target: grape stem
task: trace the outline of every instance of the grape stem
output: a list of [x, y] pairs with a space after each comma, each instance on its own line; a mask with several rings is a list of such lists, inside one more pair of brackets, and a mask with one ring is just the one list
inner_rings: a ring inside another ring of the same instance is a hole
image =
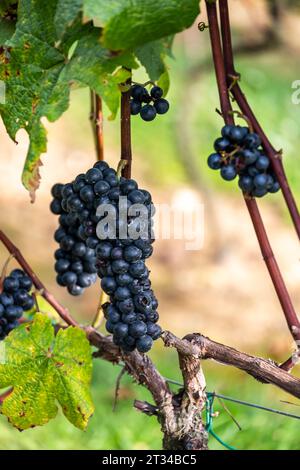
[[98, 95], [92, 90], [90, 90], [91, 108], [90, 115], [90, 119], [95, 142], [96, 156], [98, 161], [104, 160], [104, 150], [103, 127], [103, 118], [102, 101], [99, 95]]
[[219, 5], [221, 25], [223, 49], [227, 84], [235, 100], [239, 106], [243, 114], [248, 117], [255, 131], [260, 136], [265, 151], [272, 163], [273, 168], [281, 188], [284, 198], [292, 219], [297, 234], [300, 239], [300, 216], [295, 199], [288, 182], [282, 161], [281, 154], [273, 146], [263, 130], [240, 87], [239, 82], [236, 78], [241, 76], [235, 70], [233, 53], [231, 36], [230, 23], [228, 4], [228, 0], [219, 0]]
[[[132, 154], [131, 143], [131, 118], [130, 99], [131, 93], [130, 88], [126, 91], [121, 92], [121, 117], [120, 121], [121, 129], [121, 161], [126, 161], [127, 163], [122, 170], [122, 176], [128, 179], [131, 177]], [[131, 78], [126, 83], [127, 85], [131, 85]]]
[[[290, 331], [295, 341], [300, 341], [300, 324], [276, 260], [269, 241], [257, 204], [255, 199], [244, 196], [245, 201], [253, 224], [263, 257], [268, 269], [276, 292], [281, 305]], [[226, 124], [234, 124], [234, 119], [227, 85], [225, 68], [219, 29], [217, 14], [216, 4], [206, 1], [209, 24], [210, 37], [216, 76], [220, 100], [222, 114]], [[243, 112], [246, 116], [246, 112], [243, 109]]]
[[95, 329], [98, 329], [101, 325], [104, 319], [104, 315], [103, 308], [102, 309], [103, 304], [107, 302], [109, 299], [108, 295], [102, 290], [100, 296], [97, 308], [97, 311], [95, 316], [91, 324]]

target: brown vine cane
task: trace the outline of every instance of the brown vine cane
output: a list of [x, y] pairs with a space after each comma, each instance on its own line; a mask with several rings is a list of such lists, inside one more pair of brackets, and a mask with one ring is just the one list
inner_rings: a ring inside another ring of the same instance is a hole
[[104, 149], [103, 126], [103, 118], [102, 99], [95, 92], [91, 90], [90, 92], [91, 108], [90, 115], [90, 119], [92, 126], [92, 130], [94, 138], [97, 161], [101, 161], [104, 160]]
[[234, 64], [234, 58], [232, 45], [229, 13], [228, 4], [228, 0], [219, 0], [219, 6], [221, 26], [222, 39], [226, 77], [227, 84], [234, 98], [241, 110], [249, 119], [255, 131], [260, 136], [265, 151], [272, 163], [273, 168], [281, 188], [284, 198], [292, 219], [297, 234], [300, 239], [300, 216], [295, 199], [288, 182], [285, 172], [282, 160], [282, 154], [275, 149], [266, 135], [256, 117], [239, 85], [240, 74], [236, 72]]
[[[289, 329], [295, 341], [300, 341], [300, 324], [276, 260], [273, 252], [255, 199], [244, 196], [245, 202], [249, 212], [260, 246], [263, 258], [267, 266], [273, 284], [284, 313]], [[207, 12], [208, 16], [210, 37], [213, 57], [220, 101], [222, 115], [226, 124], [234, 124], [234, 119], [228, 91], [224, 61], [219, 28], [217, 14], [216, 3], [211, 3], [206, 1]]]
[[132, 157], [131, 136], [131, 121], [130, 100], [131, 92], [130, 90], [131, 80], [126, 81], [126, 89], [121, 94], [121, 161], [125, 161], [126, 164], [122, 170], [122, 176], [126, 178], [130, 178], [131, 176]]

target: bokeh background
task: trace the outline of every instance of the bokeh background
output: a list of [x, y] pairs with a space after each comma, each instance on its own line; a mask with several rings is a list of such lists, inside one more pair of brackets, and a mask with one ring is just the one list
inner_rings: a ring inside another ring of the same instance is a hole
[[[236, 182], [226, 183], [206, 167], [206, 160], [222, 125], [221, 118], [214, 110], [218, 105], [218, 97], [212, 66], [207, 31], [199, 33], [196, 25], [176, 38], [173, 58], [168, 62], [172, 85], [168, 97], [171, 103], [170, 113], [146, 124], [137, 117], [132, 120], [134, 160], [133, 175], [145, 188], [151, 191], [156, 202], [167, 203], [182, 201], [186, 204], [203, 203], [205, 208], [204, 245], [200, 251], [186, 251], [183, 240], [158, 240], [150, 263], [153, 285], [160, 302], [161, 325], [179, 335], [197, 331], [244, 351], [281, 361], [286, 359], [293, 347], [280, 307], [262, 259], [250, 220]], [[67, 182], [93, 165], [95, 155], [89, 117], [89, 94], [87, 88], [73, 91], [70, 108], [56, 124], [47, 124], [49, 141], [48, 152], [43, 157], [42, 180], [35, 205], [30, 204], [28, 195], [21, 184], [20, 177], [28, 142], [24, 131], [17, 134], [18, 146], [9, 139], [2, 124], [0, 128], [0, 223], [58, 299], [69, 308], [76, 317], [87, 324], [93, 317], [98, 303], [99, 286], [92, 287], [80, 299], [71, 297], [55, 283], [53, 253], [56, 247], [52, 237], [58, 220], [49, 212], [50, 188], [56, 182]], [[284, 149], [284, 161], [292, 188], [300, 205], [300, 106], [292, 103], [292, 83], [300, 77], [300, 1], [230, 0], [237, 68], [242, 74], [242, 86], [275, 147]], [[75, 429], [61, 415], [45, 427], [20, 433], [9, 426], [4, 417], [0, 418], [0, 449], [161, 449], [161, 435], [156, 420], [138, 413], [131, 406], [135, 398], [152, 400], [146, 391], [132, 383], [129, 377], [123, 378], [116, 411], [112, 411], [118, 368], [97, 359], [94, 365], [92, 390], [96, 411], [85, 433]], [[214, 421], [214, 429], [224, 440], [240, 449], [300, 449], [300, 421], [290, 419], [227, 403], [229, 409], [241, 426], [241, 432], [220, 403], [216, 401], [216, 409], [221, 413]], [[280, 194], [267, 197], [259, 203], [274, 250], [296, 308], [300, 305], [299, 245]], [[203, 363], [208, 390], [272, 407], [300, 415], [300, 408], [294, 399], [270, 386], [260, 384], [243, 373], [211, 362]], [[163, 349], [159, 340], [150, 354], [164, 376], [181, 381], [175, 352]], [[120, 156], [118, 119], [114, 122], [108, 121], [105, 109], [105, 158], [116, 168]], [[5, 263], [8, 254], [0, 246], [0, 262]], [[134, 75], [135, 81], [144, 81], [145, 76], [142, 71]], [[211, 437], [210, 448], [221, 449], [220, 445]]]

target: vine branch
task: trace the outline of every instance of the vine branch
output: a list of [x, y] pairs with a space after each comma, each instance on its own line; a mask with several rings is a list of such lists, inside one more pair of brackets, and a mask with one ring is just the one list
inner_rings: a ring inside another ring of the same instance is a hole
[[292, 376], [277, 365], [273, 361], [264, 359], [241, 352], [233, 348], [214, 341], [200, 334], [195, 333], [187, 336], [182, 340], [178, 338], [170, 332], [165, 332], [163, 338], [164, 342], [167, 347], [175, 347], [180, 354], [184, 356], [192, 356], [197, 357], [202, 360], [211, 359], [226, 365], [229, 365], [242, 370], [257, 380], [263, 383], [267, 383], [275, 385], [285, 391], [300, 399], [300, 379]]
[[[297, 342], [300, 338], [300, 324], [274, 255], [255, 199], [244, 196], [245, 201], [256, 233], [263, 257], [268, 269], [276, 292], [284, 313], [289, 329], [293, 337]], [[220, 99], [222, 114], [226, 124], [233, 124], [234, 120], [229, 95], [224, 62], [217, 15], [216, 3], [210, 3], [206, 0], [207, 11], [210, 28], [210, 37], [216, 76]], [[231, 42], [228, 47], [229, 51], [231, 50]], [[226, 53], [229, 57], [229, 52]]]
[[93, 134], [95, 143], [96, 155], [98, 161], [104, 160], [104, 150], [103, 127], [103, 118], [102, 101], [99, 95], [92, 90], [90, 91], [91, 105], [90, 119], [91, 121]]
[[270, 159], [279, 183], [298, 236], [300, 239], [300, 216], [295, 199], [288, 182], [283, 165], [281, 156], [281, 152], [276, 151], [263, 130], [240, 87], [238, 80], [240, 74], [236, 72], [234, 64], [233, 52], [231, 36], [230, 23], [228, 4], [228, 0], [219, 0], [219, 5], [221, 25], [223, 47], [226, 75], [226, 80], [232, 94], [240, 108], [243, 114], [247, 116], [251, 123], [255, 131], [261, 138], [264, 149]]
[[[131, 140], [131, 122], [130, 101], [130, 97], [131, 93], [130, 88], [126, 91], [121, 92], [121, 160], [127, 161], [122, 171], [122, 176], [126, 178], [130, 178], [131, 176], [132, 157]], [[127, 80], [126, 84], [128, 87], [131, 83], [131, 80]]]
[[[164, 445], [166, 449], [180, 449], [185, 448], [202, 449], [207, 447], [207, 435], [201, 419], [201, 411], [205, 404], [205, 379], [199, 362], [203, 359], [210, 359], [239, 368], [262, 382], [272, 384], [300, 399], [300, 380], [293, 377], [270, 361], [245, 354], [234, 349], [211, 340], [200, 334], [191, 334], [182, 339], [169, 332], [164, 332], [162, 338], [166, 347], [173, 347], [177, 350], [185, 388], [174, 395], [170, 390], [167, 381], [158, 371], [149, 357], [136, 351], [125, 355], [113, 342], [111, 336], [105, 336], [91, 326], [83, 327], [78, 324], [46, 288], [24, 258], [20, 251], [1, 230], [0, 232], [0, 240], [32, 280], [35, 286], [41, 294], [53, 307], [64, 321], [69, 325], [81, 327], [86, 333], [91, 345], [98, 349], [93, 355], [115, 364], [122, 364], [126, 371], [138, 383], [146, 387], [151, 393], [156, 406], [136, 401], [134, 407], [148, 414], [156, 414], [164, 434]], [[5, 398], [4, 394], [0, 400]]]

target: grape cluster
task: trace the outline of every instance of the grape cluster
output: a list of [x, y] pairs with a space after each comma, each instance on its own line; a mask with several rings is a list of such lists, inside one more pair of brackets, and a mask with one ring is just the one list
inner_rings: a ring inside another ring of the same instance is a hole
[[85, 179], [85, 175], [79, 175], [74, 182], [63, 185], [59, 183], [55, 184], [52, 189], [52, 194], [54, 198], [50, 206], [51, 211], [55, 214], [59, 215], [59, 228], [55, 231], [54, 238], [59, 244], [60, 248], [55, 251], [55, 270], [57, 274], [56, 280], [59, 285], [67, 288], [69, 293], [74, 296], [81, 295], [84, 291], [84, 289], [96, 282], [97, 277], [95, 264], [96, 260], [94, 250], [88, 239], [89, 235], [94, 233], [87, 222], [94, 208], [92, 203], [88, 204], [82, 202], [80, 192], [83, 187], [88, 185]]
[[163, 98], [163, 90], [158, 86], [153, 86], [149, 94], [147, 90], [144, 86], [136, 84], [132, 86], [131, 91], [131, 96], [132, 98], [130, 102], [131, 110], [131, 114], [134, 115], [140, 114], [141, 118], [145, 121], [150, 121], [154, 120], [157, 114], [165, 114], [169, 109], [169, 102]]
[[220, 170], [221, 177], [225, 180], [230, 181], [239, 176], [239, 186], [243, 193], [252, 197], [262, 197], [268, 193], [275, 193], [281, 188], [272, 169], [269, 157], [264, 152], [261, 146], [261, 138], [255, 133], [250, 131], [248, 127], [237, 126], [233, 125], [225, 125], [221, 132], [222, 136], [214, 141], [215, 152], [208, 157], [208, 166], [215, 170]]
[[24, 311], [28, 311], [32, 309], [34, 305], [34, 301], [33, 297], [30, 293], [32, 286], [32, 280], [27, 276], [23, 270], [19, 269], [15, 269], [3, 280], [3, 289], [0, 295], [0, 340], [2, 340], [15, 328], [19, 325], [18, 321], [23, 315]]
[[[56, 184], [52, 189], [54, 199], [51, 204], [51, 211], [60, 215], [60, 226], [54, 237], [60, 244], [60, 249], [56, 251], [57, 264], [62, 259], [67, 266], [66, 272], [57, 274], [58, 282], [64, 283], [69, 279], [64, 279], [65, 273], [74, 273], [73, 260], [80, 254], [76, 247], [83, 246], [86, 250], [83, 260], [83, 269], [87, 270], [85, 254], [91, 252], [93, 257], [90, 268], [96, 271], [101, 280], [101, 287], [109, 296], [109, 302], [103, 305], [107, 331], [113, 334], [113, 341], [126, 352], [130, 352], [137, 348], [141, 353], [150, 350], [154, 340], [161, 336], [161, 328], [156, 324], [159, 317], [157, 311], [158, 303], [152, 289], [145, 261], [153, 253], [152, 217], [154, 210], [150, 193], [138, 188], [138, 184], [132, 179], [119, 178], [115, 170], [102, 161], [97, 163], [83, 175], [79, 175], [72, 183], [65, 185]], [[115, 233], [107, 232], [99, 239], [96, 232], [97, 224], [106, 217], [106, 212], [103, 214], [96, 210], [107, 203], [114, 209], [116, 217]], [[137, 212], [129, 216], [128, 209], [137, 204]], [[76, 284], [67, 285], [70, 293], [74, 293], [73, 288]], [[75, 271], [77, 284], [80, 277]], [[125, 221], [123, 216], [124, 209], [127, 216]], [[82, 293], [76, 287], [76, 294]], [[139, 217], [143, 211], [144, 218]]]

